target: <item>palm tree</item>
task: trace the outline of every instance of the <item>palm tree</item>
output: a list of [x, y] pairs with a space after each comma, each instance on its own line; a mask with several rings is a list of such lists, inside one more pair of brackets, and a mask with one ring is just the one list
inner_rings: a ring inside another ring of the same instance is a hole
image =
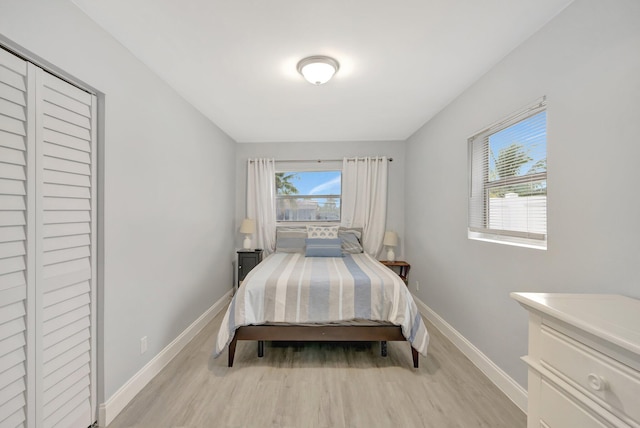
[[[299, 178], [296, 173], [287, 173], [281, 172], [275, 174], [276, 182], [276, 195], [294, 195], [299, 193], [298, 189], [291, 181]], [[292, 199], [288, 198], [278, 198], [277, 205], [278, 205], [277, 212], [277, 218], [279, 221], [284, 220], [293, 220], [289, 217], [292, 210]]]
[[[489, 171], [489, 181], [504, 180], [509, 181], [509, 178], [520, 176], [520, 168], [534, 159], [529, 154], [522, 143], [515, 142], [510, 145], [499, 150], [497, 158], [491, 150], [491, 155], [494, 159], [495, 167]], [[501, 198], [508, 193], [516, 193], [522, 196], [527, 196], [538, 193], [542, 190], [528, 183], [523, 183], [519, 184], [514, 184], [492, 188], [490, 192], [490, 197], [495, 198]], [[529, 170], [526, 174], [532, 174], [537, 172], [542, 169], [546, 170], [546, 158], [538, 161]]]
[[276, 189], [278, 195], [289, 195], [298, 194], [298, 190], [292, 182], [293, 179], [298, 179], [297, 173], [287, 173], [281, 172], [275, 174], [276, 182]]
[[520, 171], [521, 166], [533, 160], [525, 150], [523, 144], [514, 142], [507, 147], [504, 147], [499, 150], [497, 158], [495, 160], [495, 170], [499, 179], [505, 179], [503, 178], [518, 176]]

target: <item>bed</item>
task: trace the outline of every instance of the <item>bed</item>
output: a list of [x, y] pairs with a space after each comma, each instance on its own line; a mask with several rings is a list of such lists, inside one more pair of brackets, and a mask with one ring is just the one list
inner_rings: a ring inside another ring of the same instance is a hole
[[381, 342], [381, 355], [387, 356], [386, 341], [410, 341], [414, 368], [418, 368], [418, 353], [426, 355], [429, 335], [413, 299], [404, 282], [392, 271], [361, 250], [359, 231], [334, 227], [328, 235], [312, 239], [309, 231], [303, 228], [278, 228], [276, 250], [249, 273], [233, 298], [222, 321], [215, 344], [214, 356], [219, 357], [228, 346], [228, 366], [232, 367], [237, 340], [253, 340], [258, 342], [258, 357], [264, 354], [264, 341], [318, 341]]

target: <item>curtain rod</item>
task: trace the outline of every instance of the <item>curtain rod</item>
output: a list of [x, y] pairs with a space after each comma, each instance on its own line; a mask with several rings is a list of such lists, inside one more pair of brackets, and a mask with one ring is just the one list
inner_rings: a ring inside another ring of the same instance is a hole
[[[326, 162], [341, 162], [344, 160], [342, 159], [314, 159], [308, 160], [310, 159], [304, 160], [300, 159], [292, 160], [281, 160], [275, 159], [275, 162], [285, 162], [290, 163], [305, 162], [303, 163], [315, 162], [319, 163]], [[389, 162], [393, 162], [393, 157], [386, 158]], [[357, 160], [361, 161], [365, 160], [361, 158], [357, 158]], [[353, 161], [353, 159], [349, 158], [348, 157], [347, 161]], [[250, 159], [249, 158], [249, 162], [254, 162], [254, 160]], [[381, 160], [383, 159], [379, 159], [377, 160]]]

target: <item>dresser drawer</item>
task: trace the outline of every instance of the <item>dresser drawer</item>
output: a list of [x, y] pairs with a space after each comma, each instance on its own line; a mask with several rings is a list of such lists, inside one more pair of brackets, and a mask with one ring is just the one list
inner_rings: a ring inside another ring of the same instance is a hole
[[542, 326], [540, 349], [541, 363], [581, 387], [587, 396], [596, 397], [604, 402], [603, 406], [623, 419], [631, 418], [635, 422], [640, 421], [640, 375], [634, 370], [589, 347], [582, 344], [561, 333], [546, 326]]
[[552, 385], [542, 380], [540, 392], [540, 426], [554, 428], [600, 428], [613, 426], [601, 421], [593, 415], [579, 406]]

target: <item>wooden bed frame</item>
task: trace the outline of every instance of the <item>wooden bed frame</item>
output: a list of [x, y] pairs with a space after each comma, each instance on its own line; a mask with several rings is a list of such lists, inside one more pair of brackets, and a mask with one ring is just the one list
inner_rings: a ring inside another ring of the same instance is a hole
[[[258, 340], [258, 356], [262, 357], [264, 353], [264, 341], [346, 341], [350, 342], [369, 341], [381, 341], [381, 356], [387, 356], [387, 341], [406, 341], [400, 326], [383, 325], [379, 326], [331, 326], [259, 325], [257, 326], [244, 326], [237, 329], [233, 338], [229, 345], [228, 366], [233, 367], [236, 345], [238, 340]], [[412, 346], [413, 367], [418, 369], [418, 352]]]

